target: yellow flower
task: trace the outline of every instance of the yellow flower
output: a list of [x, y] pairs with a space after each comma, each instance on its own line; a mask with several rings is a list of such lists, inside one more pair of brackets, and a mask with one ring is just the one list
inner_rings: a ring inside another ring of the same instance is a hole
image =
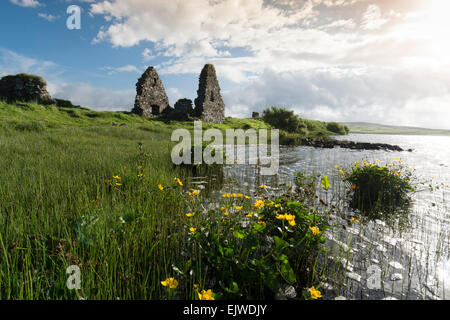
[[238, 193], [237, 196], [238, 198], [242, 198], [243, 196], [243, 194]]
[[317, 299], [322, 298], [322, 295], [320, 291], [315, 289], [315, 288], [313, 285], [310, 289], [310, 294], [312, 299]]
[[193, 286], [195, 291], [198, 291], [199, 285], [198, 284], [194, 284], [194, 286]]
[[199, 190], [194, 190], [191, 192], [189, 192], [189, 196], [193, 197], [191, 196], [197, 196], [199, 194]]
[[223, 207], [222, 206], [221, 211], [227, 211], [227, 208]]
[[251, 218], [253, 216], [252, 213], [250, 213], [246, 215], [247, 218]]
[[275, 208], [280, 208], [281, 206], [281, 204], [277, 204], [276, 203]]
[[120, 183], [115, 183], [116, 186], [122, 186], [122, 184]]
[[237, 196], [234, 192], [231, 196], [231, 197], [236, 198]]
[[197, 228], [192, 227], [188, 230], [190, 230], [190, 232], [195, 233], [196, 229]]
[[267, 207], [271, 207], [274, 206], [274, 202], [269, 202], [267, 205]]
[[266, 226], [266, 222], [263, 221], [260, 221], [257, 223], [263, 226]]
[[230, 198], [231, 195], [228, 193], [227, 194], [223, 194], [222, 197], [225, 198]]
[[254, 208], [259, 209], [263, 208], [265, 204], [263, 200], [259, 200], [254, 204]]
[[295, 220], [288, 220], [289, 226], [290, 224], [293, 228], [296, 224]]
[[286, 220], [289, 221], [295, 220], [295, 216], [294, 215], [286, 214], [285, 217]]
[[119, 176], [115, 176], [112, 178], [119, 180], [122, 178]]
[[336, 167], [334, 168], [339, 169], [339, 166], [337, 165], [334, 166]]
[[225, 211], [224, 214], [225, 216], [229, 216], [229, 212], [227, 211]]
[[359, 220], [355, 219], [357, 218], [351, 217], [351, 220], [356, 223], [359, 223]]
[[199, 291], [198, 296], [201, 301], [202, 300], [215, 300], [213, 296], [213, 293], [211, 289], [210, 289], [206, 291], [204, 290], [202, 290], [201, 293]]
[[310, 227], [308, 228], [312, 231], [313, 235], [317, 235], [321, 233], [319, 229], [317, 227], [313, 226], [314, 227]]
[[139, 177], [143, 177], [145, 175], [143, 174], [142, 173], [137, 176]]
[[186, 216], [188, 217], [192, 217], [196, 214], [194, 213], [187, 213]]
[[267, 187], [267, 185], [263, 185], [259, 187], [262, 189], [266, 189]]
[[170, 289], [174, 289], [177, 288], [178, 284], [178, 281], [176, 279], [172, 278], [167, 278], [166, 280], [162, 281], [161, 280], [161, 284], [165, 287], [167, 287], [167, 285]]
[[158, 186], [159, 190], [163, 191], [164, 189], [164, 188], [160, 183]]
[[277, 215], [276, 218], [277, 219], [281, 220], [285, 220], [286, 218], [286, 214], [279, 214], [281, 215]]
[[243, 208], [243, 206], [235, 206], [236, 210], [242, 210]]
[[339, 170], [339, 173], [342, 174], [344, 173], [343, 170]]
[[251, 197], [249, 196], [245, 196], [246, 199], [251, 199]]
[[175, 177], [174, 180], [175, 181], [181, 186], [183, 186], [183, 184], [179, 178]]

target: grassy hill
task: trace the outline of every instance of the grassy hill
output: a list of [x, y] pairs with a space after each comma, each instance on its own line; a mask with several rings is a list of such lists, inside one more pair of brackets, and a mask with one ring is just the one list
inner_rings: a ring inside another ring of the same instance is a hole
[[358, 122], [346, 122], [341, 123], [348, 126], [351, 133], [376, 134], [387, 134], [410, 135], [433, 135], [450, 136], [450, 130], [438, 129], [432, 129], [416, 127], [410, 127], [396, 126], [376, 124], [372, 123]]
[[[46, 106], [34, 103], [24, 103], [10, 104], [0, 101], [0, 128], [19, 131], [32, 131], [39, 132], [51, 129], [78, 128], [94, 127], [106, 129], [113, 127], [126, 127], [130, 130], [134, 130], [152, 132], [156, 132], [169, 135], [174, 129], [179, 128], [193, 129], [193, 121], [168, 121], [156, 119], [148, 120], [133, 114], [121, 112], [102, 111], [102, 112], [79, 107], [70, 108], [58, 107], [52, 105]], [[226, 117], [224, 124], [219, 124], [203, 123], [203, 129], [215, 128], [220, 130], [233, 129], [271, 129], [272, 127], [262, 120], [250, 118], [245, 119]], [[324, 137], [335, 134], [327, 129], [327, 123], [314, 120], [303, 119], [307, 126], [308, 132], [306, 136], [301, 136], [297, 134], [281, 132], [281, 144], [284, 141], [290, 144], [297, 138], [307, 137], [311, 138]]]

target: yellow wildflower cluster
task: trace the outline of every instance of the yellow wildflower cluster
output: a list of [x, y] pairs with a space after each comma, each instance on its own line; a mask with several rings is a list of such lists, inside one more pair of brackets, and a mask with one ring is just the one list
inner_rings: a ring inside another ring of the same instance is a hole
[[165, 279], [167, 280], [161, 281], [161, 285], [163, 285], [165, 287], [169, 287], [170, 289], [174, 289], [178, 287], [178, 281], [174, 278], [173, 277], [169, 278]]
[[286, 220], [289, 224], [289, 225], [294, 226], [296, 225], [295, 221], [295, 217], [294, 215], [286, 214], [281, 214], [277, 216], [276, 215], [276, 219], [282, 220]]
[[318, 228], [314, 226], [313, 227], [309, 227], [309, 228], [313, 234], [313, 235], [317, 235], [321, 233], [319, 229], [320, 228]]
[[259, 200], [255, 202], [254, 207], [256, 209], [261, 209], [265, 206], [265, 202], [263, 200]]
[[[222, 195], [223, 198], [243, 198], [244, 196], [243, 194], [239, 193], [238, 194], [234, 193], [230, 194], [232, 193], [227, 193]], [[245, 196], [246, 199], [250, 199], [250, 197], [249, 196]]]
[[198, 294], [199, 300], [215, 300], [213, 296], [213, 293], [211, 289], [207, 290], [208, 291], [202, 290], [201, 292], [197, 292]]

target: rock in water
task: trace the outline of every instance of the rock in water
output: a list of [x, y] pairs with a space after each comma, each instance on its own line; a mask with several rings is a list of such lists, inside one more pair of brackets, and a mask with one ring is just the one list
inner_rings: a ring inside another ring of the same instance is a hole
[[55, 102], [51, 97], [46, 88], [46, 84], [45, 80], [38, 76], [25, 74], [18, 74], [16, 75], [12, 75], [6, 76], [0, 79], [0, 98], [5, 100], [11, 103], [16, 101], [27, 102], [36, 102], [44, 104], [51, 104]]
[[204, 122], [223, 123], [225, 119], [225, 106], [220, 93], [220, 87], [217, 78], [215, 69], [212, 64], [206, 64], [201, 72], [199, 79], [199, 83], [198, 96], [195, 100], [195, 115], [202, 118]]
[[143, 74], [136, 84], [137, 93], [134, 107], [132, 112], [147, 118], [160, 115], [170, 110], [169, 101], [162, 83], [154, 67], [149, 67]]

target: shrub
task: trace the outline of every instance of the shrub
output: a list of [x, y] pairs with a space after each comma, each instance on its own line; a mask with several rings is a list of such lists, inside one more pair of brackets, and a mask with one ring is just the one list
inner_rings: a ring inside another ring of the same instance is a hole
[[343, 125], [336, 122], [328, 122], [326, 126], [327, 130], [340, 135], [345, 135], [349, 133], [349, 129], [348, 127]]
[[350, 192], [351, 196], [350, 205], [353, 209], [357, 209], [368, 216], [375, 217], [385, 214], [393, 214], [409, 207], [411, 201], [409, 194], [415, 190], [410, 183], [412, 176], [412, 172], [404, 169], [400, 162], [383, 166], [365, 161], [361, 163], [357, 161], [349, 172], [340, 171], [344, 176], [344, 181], [351, 183]]
[[278, 129], [284, 130], [288, 132], [293, 133], [307, 132], [306, 124], [304, 123], [302, 119], [295, 115], [293, 111], [288, 109], [275, 107], [274, 106], [270, 108], [267, 108], [264, 112], [262, 117], [265, 122], [269, 124]]
[[201, 266], [206, 275], [204, 279], [198, 279], [202, 288], [212, 289], [217, 298], [234, 299], [273, 299], [279, 290], [291, 286], [299, 292], [311, 284], [313, 270], [321, 244], [325, 242], [324, 231], [329, 227], [325, 217], [311, 213], [307, 207], [299, 202], [281, 198], [274, 200], [259, 200], [255, 202], [241, 194], [223, 194], [222, 208], [204, 212], [200, 206], [194, 206], [186, 219], [187, 241], [186, 256], [191, 257], [190, 264], [194, 266]]

